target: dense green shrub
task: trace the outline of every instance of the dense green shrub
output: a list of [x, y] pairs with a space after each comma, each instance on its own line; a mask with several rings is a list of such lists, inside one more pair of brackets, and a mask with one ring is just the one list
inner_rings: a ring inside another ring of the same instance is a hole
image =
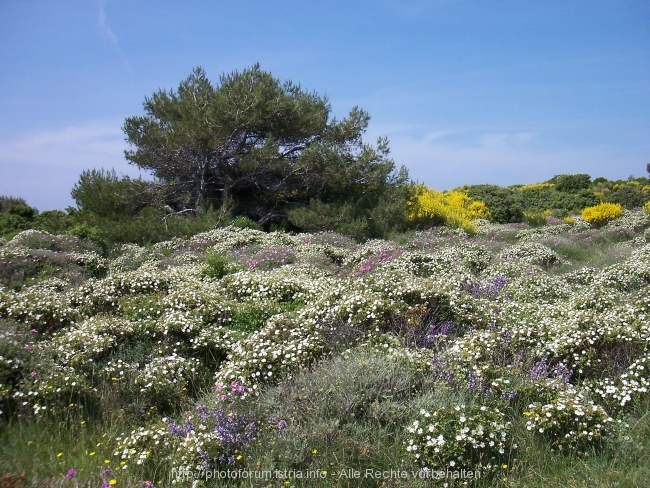
[[542, 212], [546, 210], [563, 209], [570, 212], [579, 212], [584, 208], [590, 206], [596, 205], [601, 202], [592, 191], [584, 189], [579, 190], [575, 193], [571, 193], [564, 191], [559, 191], [555, 188], [541, 187], [536, 187], [528, 188], [524, 187], [515, 194], [514, 198], [520, 202], [520, 204], [525, 211], [531, 211]]
[[0, 234], [9, 238], [21, 231], [31, 228], [32, 222], [24, 217], [6, 212], [2, 212], [0, 215]]
[[524, 208], [521, 201], [515, 198], [513, 190], [496, 185], [483, 184], [481, 185], [473, 185], [468, 188], [468, 195], [474, 200], [482, 201], [487, 205], [493, 220], [498, 223], [507, 223], [522, 222], [524, 217]]
[[91, 226], [83, 221], [67, 231], [67, 235], [80, 237], [80, 239], [89, 240], [97, 245], [105, 252], [108, 246], [105, 233], [100, 228]]
[[219, 279], [226, 275], [228, 272], [228, 262], [227, 258], [222, 255], [218, 253], [213, 252], [206, 255], [206, 266], [204, 270], [204, 274], [212, 278]]
[[468, 193], [471, 198], [484, 201], [487, 205], [493, 220], [498, 223], [511, 223], [528, 221], [523, 213], [536, 214], [549, 210], [554, 216], [564, 217], [573, 212], [579, 212], [586, 207], [597, 205], [600, 201], [599, 197], [590, 189], [590, 176], [586, 175], [557, 175], [546, 183], [525, 185], [517, 185], [506, 188], [495, 185], [475, 185], [468, 187]]
[[71, 213], [67, 213], [59, 210], [52, 210], [39, 213], [37, 209], [26, 204], [25, 200], [21, 198], [0, 196], [0, 235], [11, 237], [17, 233], [29, 229], [35, 229], [47, 232], [53, 234], [62, 234], [74, 226], [75, 221]]
[[524, 221], [532, 227], [537, 227], [541, 226], [546, 225], [547, 221], [547, 216], [542, 212], [524, 212]]
[[10, 196], [0, 196], [0, 236], [4, 236], [10, 239], [14, 235], [19, 232], [33, 227], [33, 219], [39, 213], [35, 208], [28, 206], [25, 200], [21, 198]]
[[74, 226], [74, 219], [72, 214], [57, 210], [48, 210], [40, 213], [33, 218], [33, 228], [53, 234], [63, 234]]
[[10, 214], [19, 216], [28, 220], [32, 220], [37, 213], [36, 209], [27, 205], [21, 204], [16, 204], [9, 207], [8, 212]]
[[[189, 236], [212, 229], [219, 224], [221, 215], [217, 212], [210, 210], [200, 213], [196, 216], [192, 215], [167, 215], [164, 210], [153, 207], [144, 207], [136, 217], [123, 216], [118, 218], [103, 217], [92, 213], [84, 212], [78, 212], [74, 219], [87, 229], [93, 230], [99, 239], [103, 238], [108, 243], [136, 243], [141, 245], [157, 243], [174, 237]], [[69, 233], [79, 232], [73, 229]]]
[[622, 205], [629, 209], [643, 206], [645, 202], [650, 201], [650, 193], [643, 193], [641, 185], [627, 184], [617, 188], [607, 195], [607, 201], [611, 203], [617, 203]]
[[237, 216], [231, 223], [232, 226], [238, 228], [247, 228], [257, 230], [262, 230], [261, 226], [254, 221], [248, 217], [244, 216]]
[[[289, 211], [289, 222], [297, 228], [305, 232], [334, 231], [341, 234], [351, 236], [360, 241], [370, 238], [384, 238], [412, 227], [407, 220], [407, 201], [414, 193], [414, 188], [410, 185], [392, 186], [380, 183], [373, 188], [359, 188], [353, 185], [324, 192], [321, 197], [312, 199], [307, 206], [298, 207]], [[402, 183], [406, 183], [405, 176]]]
[[562, 192], [576, 193], [584, 189], [589, 189], [591, 185], [591, 177], [587, 174], [580, 174], [570, 175], [562, 174], [560, 175], [556, 175], [547, 182], [555, 184], [555, 189]]

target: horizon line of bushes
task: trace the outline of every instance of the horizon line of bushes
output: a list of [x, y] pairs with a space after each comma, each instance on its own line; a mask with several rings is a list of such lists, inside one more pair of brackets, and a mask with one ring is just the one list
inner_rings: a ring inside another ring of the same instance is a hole
[[621, 214], [624, 208], [650, 207], [650, 178], [643, 177], [612, 181], [602, 177], [592, 180], [589, 174], [557, 175], [545, 182], [505, 187], [491, 184], [466, 185], [452, 190], [436, 191], [422, 184], [406, 182], [396, 187], [387, 200], [373, 201], [361, 199], [346, 201], [333, 216], [318, 200], [297, 209], [280, 222], [261, 225], [246, 215], [233, 215], [233, 202], [226, 202], [216, 209], [209, 205], [200, 205], [192, 212], [178, 212], [174, 210], [175, 201], [164, 194], [165, 186], [157, 182], [118, 176], [114, 170], [102, 170], [84, 170], [71, 193], [78, 207], [40, 212], [20, 197], [0, 196], [0, 238], [9, 239], [21, 231], [32, 229], [58, 234], [74, 235], [94, 242], [106, 250], [111, 243], [152, 244], [175, 237], [188, 236], [214, 228], [230, 225], [268, 231], [280, 230], [298, 232], [334, 231], [351, 236], [360, 241], [372, 238], [385, 238], [400, 232], [442, 225], [471, 231], [475, 228], [472, 222], [479, 219], [500, 223], [527, 223], [534, 226], [546, 224], [548, 217], [571, 220], [571, 215], [579, 215], [586, 209], [605, 204], [610, 205], [587, 214], [586, 220], [610, 219]]

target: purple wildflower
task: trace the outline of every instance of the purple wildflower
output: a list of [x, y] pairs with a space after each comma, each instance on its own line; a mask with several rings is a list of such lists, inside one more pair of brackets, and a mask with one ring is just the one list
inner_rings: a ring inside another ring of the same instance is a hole
[[508, 328], [503, 331], [503, 339], [505, 343], [509, 343], [511, 340], [511, 333]]
[[559, 363], [553, 367], [552, 372], [555, 377], [561, 380], [564, 384], [568, 384], [573, 373], [573, 370], [570, 370], [568, 367], [561, 363]]
[[518, 390], [512, 390], [508, 392], [506, 391], [502, 392], [500, 398], [503, 400], [510, 400], [514, 399], [518, 392], [516, 391]]
[[547, 360], [544, 357], [543, 359], [534, 364], [529, 373], [530, 379], [534, 381], [547, 378], [549, 376]]
[[77, 470], [73, 468], [67, 472], [65, 476], [67, 479], [71, 479], [77, 476]]
[[436, 343], [438, 338], [442, 336], [446, 336], [450, 331], [451, 327], [451, 322], [447, 321], [439, 324], [431, 324], [424, 339], [424, 347], [433, 347]]
[[447, 384], [452, 385], [454, 382], [455, 373], [454, 373], [453, 369], [448, 368], [448, 365], [444, 362], [437, 358], [432, 358], [432, 364], [434, 371], [434, 375], [446, 382]]
[[468, 375], [468, 391], [472, 391], [476, 390], [479, 386], [480, 382], [478, 377], [477, 377], [473, 371], [470, 371]]
[[495, 298], [502, 290], [508, 282], [508, 280], [505, 276], [498, 275], [490, 282], [483, 287], [479, 283], [466, 285], [466, 290], [475, 298]]
[[168, 426], [169, 433], [172, 435], [181, 437], [185, 435], [185, 431], [180, 427], [171, 421]]
[[234, 393], [241, 393], [245, 392], [246, 388], [243, 384], [239, 384], [236, 380], [231, 383], [231, 391]]
[[[252, 414], [247, 415], [228, 412], [219, 407], [211, 409], [204, 405], [197, 405], [198, 415], [202, 423], [212, 424], [212, 428], [219, 439], [222, 451], [220, 455], [214, 459], [218, 462], [224, 464], [233, 464], [235, 460], [234, 452], [255, 440], [258, 429], [257, 425]], [[190, 413], [186, 412], [182, 427], [170, 421], [167, 426], [171, 435], [184, 437], [195, 430]], [[199, 454], [203, 461], [203, 469], [210, 469], [211, 456], [208, 452], [200, 450]], [[236, 383], [230, 386], [241, 392], [243, 385]]]

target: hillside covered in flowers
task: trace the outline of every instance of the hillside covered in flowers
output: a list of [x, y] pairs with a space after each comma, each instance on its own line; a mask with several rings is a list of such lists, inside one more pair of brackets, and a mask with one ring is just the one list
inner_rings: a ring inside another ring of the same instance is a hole
[[[123, 244], [108, 252], [89, 239], [25, 230], [0, 246], [0, 473], [2, 486], [110, 487], [191, 486], [581, 486], [642, 486], [650, 476], [650, 419], [648, 415], [650, 376], [650, 215], [644, 210], [622, 211], [602, 221], [544, 216], [545, 226], [472, 220], [472, 229], [440, 227], [359, 243], [341, 234], [268, 232], [231, 226], [143, 246]], [[207, 479], [205, 472], [239, 473], [227, 479]], [[270, 472], [266, 479], [249, 479], [240, 473]]]

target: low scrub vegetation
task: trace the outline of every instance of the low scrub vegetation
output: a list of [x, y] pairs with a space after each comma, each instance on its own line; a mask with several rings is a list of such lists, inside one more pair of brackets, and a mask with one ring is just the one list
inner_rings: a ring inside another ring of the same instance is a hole
[[[541, 226], [473, 220], [471, 229], [440, 227], [361, 242], [333, 232], [294, 234], [256, 230], [247, 225], [227, 226], [142, 246], [131, 244], [100, 246], [94, 238], [26, 230], [0, 245], [0, 475], [6, 486], [108, 487], [193, 486], [497, 486], [642, 486], [649, 477], [650, 302], [650, 214], [626, 209], [619, 217], [595, 225], [577, 215], [570, 224], [558, 218]], [[560, 180], [565, 192], [585, 183]], [[227, 479], [205, 479], [207, 473], [231, 473]], [[472, 207], [468, 196], [461, 198], [463, 209]]]

